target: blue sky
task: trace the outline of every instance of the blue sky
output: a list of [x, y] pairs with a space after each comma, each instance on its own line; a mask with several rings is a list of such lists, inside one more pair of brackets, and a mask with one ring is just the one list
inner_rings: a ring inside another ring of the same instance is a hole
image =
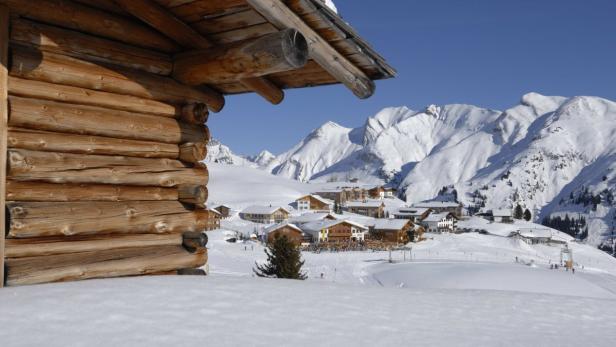
[[342, 16], [398, 70], [397, 78], [377, 82], [376, 94], [367, 100], [359, 100], [342, 85], [286, 91], [285, 102], [274, 107], [254, 94], [227, 97], [227, 104], [221, 113], [211, 115], [209, 125], [214, 136], [240, 154], [255, 154], [265, 148], [276, 154], [286, 150], [299, 141], [311, 130], [330, 120], [349, 127], [361, 126], [367, 117], [385, 107], [406, 105], [413, 109], [421, 109], [430, 104], [466, 103], [496, 109], [504, 109], [517, 104], [523, 94], [532, 91], [548, 95], [594, 95], [616, 100], [616, 0], [383, 0], [379, 1], [335, 0]]

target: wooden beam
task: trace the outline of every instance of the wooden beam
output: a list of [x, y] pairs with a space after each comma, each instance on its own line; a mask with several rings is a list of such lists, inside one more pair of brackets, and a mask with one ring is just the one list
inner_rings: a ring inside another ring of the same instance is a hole
[[181, 185], [177, 187], [178, 193], [178, 200], [183, 203], [195, 205], [195, 207], [200, 208], [204, 208], [208, 197], [208, 190], [206, 185]]
[[[186, 48], [201, 49], [211, 48], [215, 45], [209, 40], [180, 19], [172, 14], [170, 10], [151, 0], [115, 0], [123, 9], [151, 26], [181, 45]], [[273, 83], [264, 77], [255, 77], [260, 81], [251, 80], [247, 80], [245, 85], [272, 103], [277, 104], [283, 100], [284, 96], [284, 92]], [[244, 83], [244, 79], [239, 81]]]
[[13, 181], [8, 179], [6, 199], [10, 201], [53, 202], [107, 201], [179, 201], [178, 187], [135, 186], [104, 184], [60, 184], [43, 182]]
[[132, 235], [128, 234], [124, 235], [120, 234], [114, 235], [87, 235], [51, 237], [28, 238], [20, 239], [7, 239], [7, 249], [6, 254], [7, 258], [17, 258], [52, 255], [99, 251], [128, 248], [159, 246], [167, 246], [174, 245], [178, 246], [183, 244], [183, 234], [138, 234]]
[[[99, 136], [137, 140], [159, 142], [170, 144], [179, 144], [189, 142], [207, 142], [210, 136], [209, 131], [205, 125], [194, 125], [181, 122], [175, 119], [125, 111], [117, 111], [99, 107], [68, 104], [44, 100], [30, 99], [11, 96], [9, 99], [10, 103], [10, 110], [9, 125], [13, 127], [55, 132]], [[154, 152], [159, 148], [153, 147]]]
[[11, 25], [11, 40], [20, 44], [47, 51], [68, 55], [80, 59], [117, 65], [162, 75], [170, 75], [172, 68], [172, 62], [169, 55], [123, 43], [53, 26], [43, 24], [23, 19], [13, 19]]
[[181, 112], [179, 107], [169, 103], [128, 95], [112, 93], [107, 92], [40, 81], [30, 80], [9, 76], [9, 90], [11, 95], [40, 99], [92, 106], [97, 106], [116, 110], [137, 112], [169, 117], [180, 117]]
[[116, 249], [34, 257], [12, 258], [7, 262], [8, 270], [7, 284], [11, 286], [87, 279], [142, 275], [163, 273], [186, 268], [196, 268], [204, 265], [207, 261], [207, 251], [190, 253], [181, 246], [158, 246]]
[[256, 39], [236, 43], [207, 49], [188, 52], [177, 55], [174, 60], [174, 66], [173, 77], [178, 80], [188, 85], [215, 84], [232, 82], [239, 79], [259, 77], [278, 72], [295, 70], [304, 66], [308, 59], [308, 45], [301, 33], [294, 29], [286, 29], [281, 31], [266, 35]]
[[340, 82], [347, 86], [357, 97], [364, 99], [369, 97], [374, 93], [375, 87], [374, 83], [370, 78], [335, 49], [317, 33], [311, 28], [294, 12], [290, 9], [280, 0], [246, 0], [253, 8], [275, 25], [280, 28], [294, 28], [303, 34], [308, 42], [311, 57]]
[[205, 165], [186, 164], [178, 160], [111, 156], [74, 154], [11, 149], [8, 153], [8, 167], [7, 174], [10, 179], [18, 181], [35, 181], [52, 183], [101, 184], [112, 184], [146, 186], [172, 187], [184, 184], [201, 185], [207, 185], [209, 178], [209, 174]]
[[195, 88], [184, 85], [168, 77], [153, 74], [142, 71], [80, 60], [72, 57], [44, 51], [38, 51], [13, 45], [12, 50], [12, 62], [10, 68], [11, 76], [63, 85], [78, 87], [100, 91], [134, 96], [177, 104], [183, 104], [187, 102], [205, 102], [212, 111], [219, 112], [224, 106], [224, 98], [220, 93], [204, 88]]
[[5, 228], [6, 222], [5, 207], [6, 185], [7, 147], [8, 109], [8, 59], [9, 37], [9, 8], [0, 4], [0, 288], [4, 286], [4, 260], [5, 236], [6, 232]]
[[183, 204], [177, 201], [129, 201], [125, 202], [11, 202], [7, 204], [10, 220], [9, 238], [24, 238], [54, 236], [118, 234], [150, 234], [181, 233], [189, 231], [204, 231], [206, 227], [208, 218], [208, 212], [204, 210], [187, 210]]

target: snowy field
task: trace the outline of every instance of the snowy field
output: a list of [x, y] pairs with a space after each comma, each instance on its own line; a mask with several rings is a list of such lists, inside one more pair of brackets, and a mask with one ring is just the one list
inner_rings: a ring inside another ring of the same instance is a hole
[[197, 277], [160, 276], [155, 277], [84, 281], [77, 283], [53, 284], [3, 289], [0, 293], [0, 340], [4, 346], [316, 346], [611, 346], [616, 336], [616, 300], [488, 290], [416, 289], [364, 287], [319, 281], [299, 281], [245, 278], [225, 276]]

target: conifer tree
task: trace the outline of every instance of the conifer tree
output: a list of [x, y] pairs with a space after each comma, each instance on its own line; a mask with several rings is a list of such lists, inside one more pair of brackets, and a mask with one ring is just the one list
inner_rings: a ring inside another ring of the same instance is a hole
[[516, 219], [523, 219], [524, 212], [520, 204], [517, 204], [514, 210], [514, 215], [512, 216]]
[[525, 209], [524, 214], [524, 220], [529, 221], [532, 219], [532, 215], [529, 209]]
[[296, 279], [302, 280], [306, 279], [306, 275], [300, 271], [304, 263], [301, 259], [301, 253], [298, 247], [293, 244], [284, 234], [282, 237], [276, 237], [273, 243], [269, 244], [265, 250], [264, 250], [267, 256], [267, 263], [263, 265], [255, 264], [256, 268], [253, 270], [256, 275], [260, 277]]

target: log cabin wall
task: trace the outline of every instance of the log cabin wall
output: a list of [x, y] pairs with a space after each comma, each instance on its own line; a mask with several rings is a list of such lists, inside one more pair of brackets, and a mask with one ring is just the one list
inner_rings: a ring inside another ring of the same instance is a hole
[[8, 59], [2, 59], [4, 72], [0, 72], [0, 92], [7, 92], [0, 107], [4, 122], [0, 127], [5, 148], [0, 142], [0, 160], [5, 166], [1, 194], [6, 200], [6, 216], [0, 246], [3, 252], [5, 286], [94, 278], [163, 273], [203, 266], [207, 259], [204, 238], [194, 235], [205, 230], [208, 214], [204, 208], [207, 195], [208, 170], [200, 161], [205, 158], [209, 131], [205, 123], [209, 109], [219, 111], [224, 103], [222, 96], [208, 89], [187, 86], [169, 77], [172, 71], [171, 55], [179, 50], [177, 44], [144, 24], [120, 14], [68, 1], [2, 1], [0, 34], [7, 32], [0, 40], [8, 49]]

